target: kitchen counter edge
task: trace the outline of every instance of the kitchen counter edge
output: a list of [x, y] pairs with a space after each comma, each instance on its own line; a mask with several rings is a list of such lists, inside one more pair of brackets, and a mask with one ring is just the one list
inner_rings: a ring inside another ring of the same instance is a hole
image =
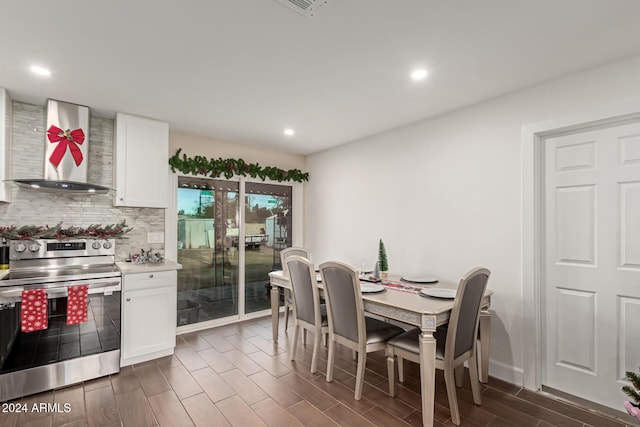
[[166, 260], [162, 263], [157, 263], [137, 264], [130, 262], [116, 262], [116, 265], [119, 269], [123, 275], [130, 274], [150, 272], [159, 271], [166, 271], [177, 270], [182, 269], [182, 265], [174, 261], [170, 260]]

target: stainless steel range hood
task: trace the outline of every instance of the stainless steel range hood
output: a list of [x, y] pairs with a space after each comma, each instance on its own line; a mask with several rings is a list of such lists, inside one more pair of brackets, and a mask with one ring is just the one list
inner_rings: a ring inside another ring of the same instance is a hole
[[108, 192], [111, 188], [93, 184], [71, 181], [37, 179], [15, 179], [12, 181], [22, 187], [47, 191], [58, 191], [94, 194], [103, 194]]
[[24, 187], [43, 190], [94, 194], [108, 192], [110, 188], [99, 185], [87, 183], [87, 170], [89, 147], [89, 107], [49, 99], [47, 105], [47, 111], [44, 166], [43, 178], [24, 178], [12, 180], [17, 184]]

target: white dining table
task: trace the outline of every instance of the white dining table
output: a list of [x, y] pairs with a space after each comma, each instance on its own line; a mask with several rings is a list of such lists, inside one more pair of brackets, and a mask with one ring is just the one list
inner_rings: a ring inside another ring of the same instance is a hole
[[[417, 294], [391, 288], [387, 288], [384, 292], [376, 293], [363, 293], [364, 310], [370, 314], [416, 326], [421, 329], [420, 342], [421, 395], [423, 426], [433, 427], [434, 414], [436, 341], [433, 335], [437, 327], [447, 323], [453, 306], [453, 299], [443, 299], [424, 297]], [[490, 314], [489, 309], [493, 292], [487, 289], [483, 297], [479, 328], [480, 360], [481, 382], [486, 383], [488, 379], [488, 368], [490, 337]], [[278, 338], [280, 295], [279, 288], [291, 289], [288, 277], [284, 276], [283, 271], [270, 272], [272, 317], [273, 339], [276, 343]], [[457, 288], [457, 283], [439, 282], [427, 287], [449, 288], [453, 289]], [[388, 280], [395, 283], [399, 283], [400, 277], [390, 275]], [[318, 285], [322, 290], [322, 282]]]

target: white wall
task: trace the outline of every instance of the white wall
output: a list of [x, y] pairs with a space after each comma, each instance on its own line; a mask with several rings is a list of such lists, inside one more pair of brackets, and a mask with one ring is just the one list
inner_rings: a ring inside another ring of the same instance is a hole
[[201, 155], [210, 158], [241, 158], [248, 163], [259, 163], [263, 166], [274, 166], [286, 170], [296, 168], [304, 171], [305, 165], [305, 156], [270, 150], [262, 149], [246, 145], [203, 137], [196, 135], [170, 131], [170, 139], [169, 156], [174, 155], [177, 149], [182, 148], [181, 155], [185, 154], [190, 157], [197, 155]]
[[494, 291], [490, 374], [512, 382], [522, 384], [523, 344], [522, 329], [522, 170], [521, 129], [523, 125], [565, 116], [595, 106], [640, 98], [640, 56], [577, 74], [463, 109], [454, 113], [400, 128], [310, 156], [306, 159], [310, 178], [306, 193], [305, 243], [317, 262], [333, 259], [347, 261], [359, 267], [363, 261], [370, 267], [376, 260], [378, 238], [385, 240], [391, 271], [404, 274], [430, 273], [446, 281], [456, 281], [470, 268], [481, 265], [493, 270], [489, 285]]

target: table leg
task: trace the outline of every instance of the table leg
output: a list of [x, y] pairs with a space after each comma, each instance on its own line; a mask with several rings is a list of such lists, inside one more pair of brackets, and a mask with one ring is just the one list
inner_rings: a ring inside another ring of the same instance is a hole
[[276, 343], [278, 339], [279, 325], [279, 287], [272, 284], [270, 293], [272, 322], [272, 332], [273, 342]]
[[480, 314], [479, 326], [480, 360], [481, 373], [480, 380], [483, 384], [488, 382], [489, 357], [490, 343], [490, 338], [491, 332], [490, 327], [491, 315], [488, 310], [482, 310]]
[[436, 347], [436, 341], [433, 336], [434, 329], [423, 329], [420, 338], [420, 360], [421, 382], [422, 413], [423, 417], [423, 426], [428, 427], [432, 427], [434, 420], [434, 406], [435, 384], [435, 369]]

